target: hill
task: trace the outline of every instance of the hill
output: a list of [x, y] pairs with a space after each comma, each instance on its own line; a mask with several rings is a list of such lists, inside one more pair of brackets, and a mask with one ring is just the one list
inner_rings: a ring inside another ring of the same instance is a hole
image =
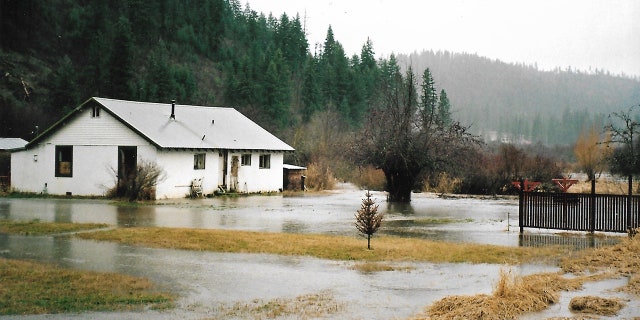
[[[372, 42], [363, 43], [361, 54], [348, 57], [329, 27], [324, 45], [311, 52], [300, 17], [264, 15], [241, 5], [239, 0], [149, 1], [132, 0], [115, 3], [59, 0], [43, 1], [32, 0], [12, 1], [0, 0], [0, 136], [30, 139], [65, 113], [91, 96], [158, 102], [168, 102], [175, 98], [181, 104], [233, 106], [295, 147], [295, 131], [311, 120], [314, 114], [334, 109], [347, 130], [358, 128], [375, 99], [381, 66], [386, 59], [376, 58]], [[571, 70], [539, 71], [535, 66], [513, 65], [468, 54], [427, 51], [398, 56], [399, 65], [412, 64], [417, 75], [429, 67], [439, 89], [446, 89], [455, 117], [489, 139], [503, 136], [513, 141], [538, 141], [548, 144], [572, 144], [584, 124], [601, 121], [611, 112], [625, 109], [640, 102], [640, 81], [599, 70], [588, 73]]]
[[611, 74], [603, 70], [596, 70], [589, 72], [569, 69], [565, 70], [541, 71], [534, 65], [512, 64], [464, 53], [423, 51], [423, 52], [397, 56], [400, 65], [411, 65], [415, 71], [429, 67], [432, 72], [437, 86], [445, 89], [450, 99], [454, 116], [464, 123], [471, 124], [474, 131], [481, 134], [488, 140], [501, 138], [512, 141], [528, 142], [550, 144], [571, 144], [575, 142], [583, 126], [592, 123], [601, 124], [610, 113], [624, 110], [640, 103], [640, 79]]

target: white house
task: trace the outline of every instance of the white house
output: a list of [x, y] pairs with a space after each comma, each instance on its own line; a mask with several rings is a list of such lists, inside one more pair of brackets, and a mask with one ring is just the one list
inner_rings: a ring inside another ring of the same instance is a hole
[[152, 161], [165, 171], [165, 178], [156, 186], [156, 198], [180, 198], [188, 195], [193, 181], [201, 179], [203, 194], [209, 194], [221, 188], [241, 192], [265, 192], [282, 190], [283, 184], [283, 153], [295, 150], [233, 108], [197, 106], [126, 101], [94, 97], [86, 101], [31, 141], [24, 148], [11, 154], [11, 175], [12, 187], [16, 190], [26, 192], [45, 192], [63, 195], [102, 195], [117, 184], [117, 176], [125, 176], [141, 161]]

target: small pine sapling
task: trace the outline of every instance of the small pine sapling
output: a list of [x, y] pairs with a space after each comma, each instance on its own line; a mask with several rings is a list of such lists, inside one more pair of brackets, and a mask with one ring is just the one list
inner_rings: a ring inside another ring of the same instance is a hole
[[370, 244], [371, 236], [380, 228], [382, 221], [383, 217], [383, 213], [378, 213], [378, 208], [379, 206], [375, 204], [375, 199], [371, 199], [371, 194], [368, 190], [365, 195], [367, 197], [362, 200], [361, 208], [360, 208], [355, 215], [356, 221], [355, 225], [357, 229], [362, 235], [367, 237], [368, 242], [367, 246], [370, 251], [371, 248]]

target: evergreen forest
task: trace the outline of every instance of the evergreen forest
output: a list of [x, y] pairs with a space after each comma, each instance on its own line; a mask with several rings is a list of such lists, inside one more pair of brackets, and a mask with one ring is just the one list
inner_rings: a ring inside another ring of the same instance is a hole
[[609, 113], [625, 109], [640, 102], [640, 78], [611, 74], [604, 70], [566, 70], [541, 71], [534, 65], [510, 64], [465, 53], [427, 51], [383, 56], [375, 54], [375, 39], [366, 40], [358, 54], [348, 55], [328, 25], [324, 44], [310, 44], [306, 36], [305, 23], [300, 16], [276, 15], [257, 12], [240, 0], [128, 0], [124, 1], [54, 0], [0, 0], [0, 137], [19, 137], [29, 140], [91, 96], [168, 103], [174, 98], [179, 104], [234, 107], [298, 150], [286, 161], [302, 165], [321, 162], [343, 152], [348, 136], [362, 129], [378, 100], [386, 69], [397, 67], [404, 70], [411, 68], [419, 74], [429, 69], [433, 78], [434, 90], [452, 117], [484, 140], [538, 146], [573, 145], [584, 128], [595, 124], [602, 128]]

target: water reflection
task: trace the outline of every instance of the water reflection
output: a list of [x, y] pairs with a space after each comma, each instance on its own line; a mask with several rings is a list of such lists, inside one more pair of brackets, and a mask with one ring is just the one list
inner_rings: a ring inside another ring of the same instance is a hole
[[597, 248], [600, 247], [613, 245], [621, 241], [621, 237], [617, 236], [613, 237], [597, 237], [592, 235], [568, 234], [559, 235], [555, 234], [535, 234], [526, 233], [519, 235], [519, 245], [525, 247], [537, 247], [554, 246], [556, 245], [573, 247], [577, 249]]
[[[318, 233], [355, 236], [357, 232], [354, 226], [354, 214], [360, 206], [364, 192], [356, 189], [346, 189], [333, 193], [286, 197], [280, 195], [268, 196], [222, 197], [196, 200], [182, 199], [161, 202], [151, 205], [138, 205], [120, 204], [104, 200], [66, 199], [12, 199], [0, 198], [0, 217], [12, 220], [28, 221], [36, 219], [47, 222], [104, 223], [121, 227], [164, 227], [222, 229], [296, 233]], [[517, 199], [493, 199], [485, 200], [469, 198], [445, 199], [432, 194], [413, 194], [412, 203], [388, 203], [384, 192], [372, 192], [385, 218], [379, 234], [427, 239], [515, 246], [531, 246], [547, 238], [552, 239], [561, 238], [557, 233], [527, 230], [531, 234], [547, 234], [538, 241], [531, 237], [520, 237], [517, 227], [510, 224], [517, 224]], [[598, 245], [599, 240], [594, 240], [593, 245]]]

